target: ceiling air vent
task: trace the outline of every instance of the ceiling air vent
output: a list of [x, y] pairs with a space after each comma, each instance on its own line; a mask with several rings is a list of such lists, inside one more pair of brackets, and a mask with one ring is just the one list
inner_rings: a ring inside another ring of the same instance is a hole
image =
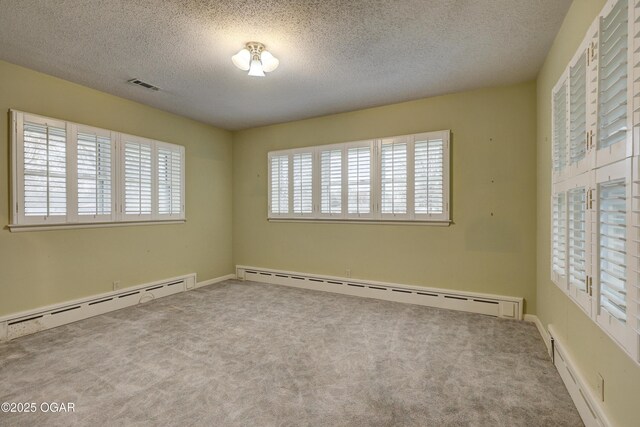
[[128, 80], [128, 84], [129, 83], [140, 86], [144, 88], [149, 89], [154, 91], [158, 91], [161, 89], [158, 87], [153, 85], [136, 78]]

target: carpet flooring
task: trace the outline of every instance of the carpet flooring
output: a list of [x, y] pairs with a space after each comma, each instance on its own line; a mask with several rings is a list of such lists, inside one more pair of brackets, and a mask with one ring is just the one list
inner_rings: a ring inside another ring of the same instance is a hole
[[74, 403], [74, 413], [0, 413], [1, 426], [74, 425], [345, 426], [579, 426], [583, 425], [534, 325], [472, 314], [286, 287], [230, 280], [13, 340], [0, 345], [0, 402]]

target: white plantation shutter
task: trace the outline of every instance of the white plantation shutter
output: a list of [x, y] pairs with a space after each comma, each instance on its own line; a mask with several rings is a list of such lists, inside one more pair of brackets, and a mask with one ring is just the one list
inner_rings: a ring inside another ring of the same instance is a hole
[[445, 142], [441, 136], [434, 138], [415, 141], [414, 150], [414, 208], [416, 216], [423, 215], [443, 215], [445, 210], [444, 176], [445, 164]]
[[102, 218], [106, 220], [112, 219], [113, 207], [113, 180], [114, 170], [113, 157], [115, 150], [115, 145], [110, 132], [98, 130], [93, 131], [89, 128], [80, 128], [77, 132], [76, 142], [77, 154], [77, 213], [79, 217], [89, 217], [93, 219]]
[[125, 217], [130, 216], [137, 216], [143, 218], [152, 214], [152, 179], [153, 175], [152, 168], [152, 142], [139, 138], [125, 137], [123, 146], [124, 164], [123, 170], [124, 174], [124, 211]]
[[567, 85], [565, 81], [553, 95], [553, 164], [554, 172], [559, 173], [564, 170], [567, 162], [567, 142], [566, 121], [567, 117], [566, 108], [566, 93]]
[[269, 213], [277, 215], [285, 215], [289, 213], [289, 154], [283, 154], [281, 155], [271, 155], [269, 164], [270, 172], [270, 184], [269, 188], [270, 196], [270, 206]]
[[389, 214], [406, 214], [408, 202], [407, 197], [408, 163], [408, 145], [406, 141], [384, 140], [381, 145], [380, 181], [381, 183], [381, 200], [380, 211], [382, 215]]
[[298, 214], [309, 214], [313, 213], [313, 152], [305, 152], [293, 154], [293, 213]]
[[432, 222], [449, 223], [448, 193], [449, 183], [449, 131], [439, 131], [378, 139], [272, 152], [268, 154], [268, 185], [269, 217], [276, 219], [293, 219], [301, 217], [325, 220], [366, 220]]
[[568, 252], [569, 284], [579, 290], [586, 291], [586, 268], [585, 264], [586, 258], [586, 189], [582, 187], [569, 190], [567, 195], [568, 213]]
[[31, 216], [37, 221], [43, 220], [49, 222], [56, 217], [60, 217], [62, 221], [67, 214], [67, 203], [66, 130], [64, 123], [49, 124], [45, 121], [41, 120], [25, 118], [22, 133], [22, 196], [23, 203], [20, 211], [28, 223]]
[[605, 148], [626, 139], [627, 123], [627, 96], [628, 84], [627, 80], [628, 16], [628, 0], [619, 0], [607, 16], [601, 18], [599, 59], [598, 66], [598, 77], [599, 81], [598, 90], [598, 117], [599, 121], [597, 149]]
[[157, 149], [157, 210], [159, 216], [164, 216], [178, 218], [182, 216], [184, 203], [183, 198], [183, 179], [184, 149], [178, 145], [158, 144]]
[[34, 226], [61, 226], [76, 225], [86, 228], [88, 224], [146, 221], [184, 220], [185, 173], [184, 147], [88, 126], [11, 110], [12, 211], [10, 229], [14, 231], [26, 230]]
[[321, 188], [320, 197], [320, 208], [322, 214], [342, 214], [342, 187], [343, 183], [342, 174], [342, 155], [343, 151], [340, 147], [336, 149], [320, 150], [320, 184]]
[[586, 62], [586, 53], [582, 53], [575, 65], [570, 68], [570, 163], [574, 164], [585, 158], [586, 153], [586, 144], [585, 140], [586, 130], [586, 73], [587, 69]]
[[626, 232], [627, 228], [626, 187], [624, 178], [599, 185], [599, 250], [600, 274], [599, 278], [600, 288], [600, 307], [605, 310], [621, 322], [627, 322], [627, 313], [626, 246]]
[[[566, 272], [566, 234], [567, 230], [566, 225], [566, 207], [566, 194], [565, 192], [554, 195], [553, 199], [552, 236], [553, 234], [552, 251], [552, 264], [553, 272], [560, 276], [565, 276]], [[555, 283], [563, 288], [564, 288], [564, 285], [560, 283]]]
[[354, 147], [347, 148], [347, 167], [348, 189], [348, 214], [354, 216], [371, 215], [371, 209], [372, 158], [372, 145], [368, 144]]

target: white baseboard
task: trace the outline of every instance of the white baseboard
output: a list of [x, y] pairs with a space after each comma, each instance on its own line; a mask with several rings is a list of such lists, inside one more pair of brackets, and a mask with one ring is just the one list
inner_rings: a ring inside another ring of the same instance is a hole
[[551, 338], [547, 330], [545, 329], [540, 320], [536, 315], [530, 314], [524, 314], [524, 321], [534, 323], [544, 342], [548, 352], [551, 357], [553, 357], [551, 343]]
[[166, 296], [195, 289], [204, 286], [230, 279], [235, 278], [235, 273], [199, 282], [196, 281], [196, 273], [186, 275], [170, 278], [91, 296], [87, 297], [16, 313], [0, 317], [0, 341], [4, 341], [74, 322], [123, 308], [143, 303]]
[[196, 283], [195, 288], [198, 288], [214, 284], [219, 283], [226, 280], [235, 279], [237, 275], [233, 274], [229, 274], [227, 275], [218, 277], [206, 280], [199, 282]]
[[553, 354], [553, 362], [561, 377], [586, 427], [608, 427], [612, 425], [607, 416], [602, 401], [595, 394], [585, 379], [584, 373], [578, 369], [578, 366], [569, 352], [563, 341], [555, 332], [552, 324], [548, 326], [550, 340]]
[[520, 320], [523, 318], [523, 299], [517, 297], [496, 295], [427, 287], [406, 285], [368, 280], [287, 271], [238, 265], [236, 269], [236, 275], [239, 280], [246, 280], [316, 290], [338, 293], [355, 296], [435, 307], [483, 314]]

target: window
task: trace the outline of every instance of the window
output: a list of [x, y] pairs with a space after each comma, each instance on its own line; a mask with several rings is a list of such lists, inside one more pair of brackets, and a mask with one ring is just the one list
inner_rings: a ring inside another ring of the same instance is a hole
[[371, 204], [372, 152], [372, 143], [347, 148], [348, 204], [348, 214], [352, 217], [368, 217], [372, 210]]
[[570, 67], [570, 159], [569, 157], [570, 164], [576, 164], [585, 158], [586, 152], [585, 136], [586, 134], [586, 53], [583, 52], [579, 57], [575, 65]]
[[313, 211], [312, 183], [313, 165], [313, 152], [304, 152], [302, 153], [297, 153], [293, 155], [293, 214], [311, 214]]
[[373, 221], [399, 221], [449, 223], [448, 195], [449, 179], [449, 131], [442, 131], [372, 140], [273, 152], [268, 155], [269, 175], [268, 216], [272, 219], [350, 220]]
[[184, 220], [184, 147], [16, 111], [12, 111], [13, 207], [11, 229], [15, 231], [27, 229], [31, 226], [62, 226], [145, 221]]
[[[640, 87], [633, 83], [640, 81], [640, 2], [624, 0], [609, 0], [552, 91], [552, 203], [551, 278], [591, 319], [638, 363], [640, 363], [640, 278], [638, 272], [640, 216], [640, 146], [638, 139], [640, 132]], [[562, 274], [563, 256], [566, 248], [566, 275]], [[561, 245], [566, 233], [566, 246]], [[566, 230], [562, 225], [566, 214]]]
[[65, 123], [36, 117], [27, 117], [23, 122], [19, 148], [21, 173], [19, 183], [21, 189], [20, 198], [22, 208], [21, 212], [25, 223], [33, 223], [44, 222], [53, 223], [65, 221], [67, 216], [67, 169], [66, 165], [67, 151], [67, 131]]
[[598, 79], [598, 98], [599, 110], [598, 149], [606, 148], [616, 143], [626, 139], [627, 123], [627, 50], [628, 28], [628, 0], [618, 0], [611, 11], [601, 19], [600, 53]]
[[184, 176], [183, 162], [184, 152], [184, 147], [168, 144], [157, 144], [157, 164], [158, 194], [157, 198], [158, 202], [158, 216], [165, 217], [179, 218], [182, 212], [182, 200]]
[[552, 272], [562, 279], [566, 274], [566, 201], [566, 193], [554, 194], [553, 200], [552, 231]]
[[568, 256], [569, 272], [569, 285], [582, 290], [586, 290], [587, 280], [585, 266], [586, 236], [586, 189], [583, 187], [570, 190], [567, 194], [568, 202], [568, 213], [569, 217], [568, 224], [569, 258]]
[[270, 202], [269, 211], [272, 215], [286, 215], [290, 213], [289, 204], [289, 155], [275, 155], [270, 157], [269, 164], [270, 175], [269, 173], [269, 198]]
[[599, 244], [600, 274], [599, 278], [600, 288], [600, 307], [608, 312], [619, 321], [625, 323], [627, 318], [626, 299], [627, 290], [626, 285], [626, 194], [624, 180], [618, 180], [599, 185]]
[[337, 215], [342, 214], [343, 181], [342, 166], [342, 149], [328, 149], [326, 150], [320, 150], [321, 189], [320, 198], [321, 196], [320, 214]]
[[89, 221], [97, 219], [111, 220], [114, 212], [113, 199], [114, 180], [115, 176], [114, 170], [115, 142], [111, 132], [87, 127], [79, 126], [77, 133], [77, 188], [78, 214], [79, 218]]
[[151, 217], [152, 209], [152, 142], [143, 139], [130, 136], [123, 137], [124, 155], [123, 159], [124, 167], [124, 191], [125, 195], [124, 212], [125, 216], [143, 219]]
[[381, 214], [401, 215], [407, 213], [407, 197], [408, 193], [407, 182], [408, 179], [407, 142], [402, 140], [383, 140], [381, 144], [381, 165], [380, 169], [381, 179]]
[[567, 156], [566, 149], [567, 151], [566, 116], [566, 82], [563, 82], [554, 94], [553, 99], [553, 148], [554, 152], [553, 163], [554, 172], [558, 174], [562, 172], [566, 166]]

